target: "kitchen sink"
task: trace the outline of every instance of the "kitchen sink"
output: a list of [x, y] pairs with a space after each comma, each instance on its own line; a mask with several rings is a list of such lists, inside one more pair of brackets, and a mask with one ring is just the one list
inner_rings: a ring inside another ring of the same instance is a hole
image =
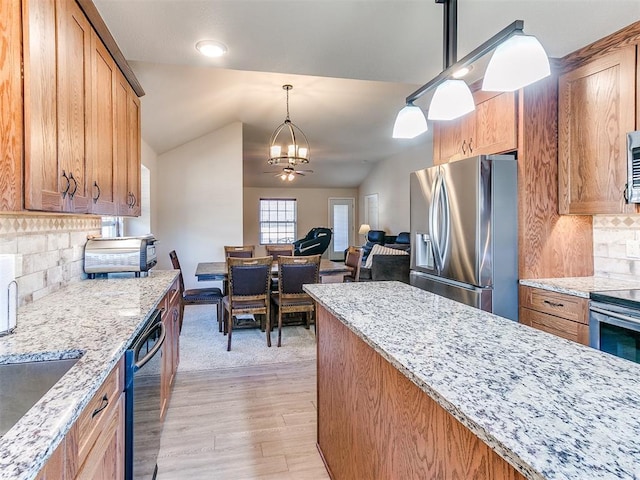
[[50, 388], [54, 386], [61, 377], [80, 359], [71, 357], [71, 359], [39, 361], [5, 364], [0, 365], [0, 436], [2, 436], [17, 423], [20, 419]]

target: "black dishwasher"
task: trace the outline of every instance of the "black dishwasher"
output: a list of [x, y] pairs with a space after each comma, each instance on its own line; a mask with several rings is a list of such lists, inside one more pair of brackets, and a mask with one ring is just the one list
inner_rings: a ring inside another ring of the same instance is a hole
[[126, 405], [125, 428], [125, 479], [130, 480], [151, 480], [157, 477], [157, 458], [160, 446], [162, 427], [160, 415], [161, 407], [161, 349], [166, 337], [165, 327], [161, 320], [161, 310], [155, 310], [144, 328], [125, 353], [126, 374], [125, 379]]

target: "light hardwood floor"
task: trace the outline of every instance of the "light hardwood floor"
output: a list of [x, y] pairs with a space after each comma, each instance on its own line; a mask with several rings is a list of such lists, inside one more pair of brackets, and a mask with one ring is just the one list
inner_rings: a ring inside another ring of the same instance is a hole
[[329, 478], [316, 447], [316, 361], [295, 363], [194, 372], [178, 372], [163, 431], [162, 444], [158, 460], [158, 480], [230, 480], [249, 479], [272, 480], [324, 480]]

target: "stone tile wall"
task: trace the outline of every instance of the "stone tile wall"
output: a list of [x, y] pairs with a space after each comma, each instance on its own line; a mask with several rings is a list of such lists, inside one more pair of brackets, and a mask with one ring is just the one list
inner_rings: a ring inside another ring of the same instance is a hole
[[593, 219], [594, 275], [614, 278], [640, 280], [640, 215], [595, 215]]
[[87, 278], [83, 270], [83, 252], [88, 235], [99, 235], [101, 231], [101, 218], [89, 215], [62, 215], [21, 213], [19, 214], [0, 214], [0, 254], [14, 254], [16, 259], [16, 273], [20, 305], [26, 304], [58, 289], [67, 284]]

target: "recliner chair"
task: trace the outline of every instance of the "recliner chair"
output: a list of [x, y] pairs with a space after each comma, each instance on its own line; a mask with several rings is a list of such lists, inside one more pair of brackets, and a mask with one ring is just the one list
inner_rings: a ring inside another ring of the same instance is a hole
[[315, 227], [310, 230], [304, 238], [297, 240], [293, 242], [294, 250], [294, 256], [322, 255], [327, 249], [330, 243], [332, 233], [330, 229], [325, 227]]
[[384, 245], [385, 243], [385, 232], [380, 230], [370, 230], [367, 235], [367, 240], [366, 244], [362, 246], [362, 262], [364, 263], [372, 249], [375, 244]]

